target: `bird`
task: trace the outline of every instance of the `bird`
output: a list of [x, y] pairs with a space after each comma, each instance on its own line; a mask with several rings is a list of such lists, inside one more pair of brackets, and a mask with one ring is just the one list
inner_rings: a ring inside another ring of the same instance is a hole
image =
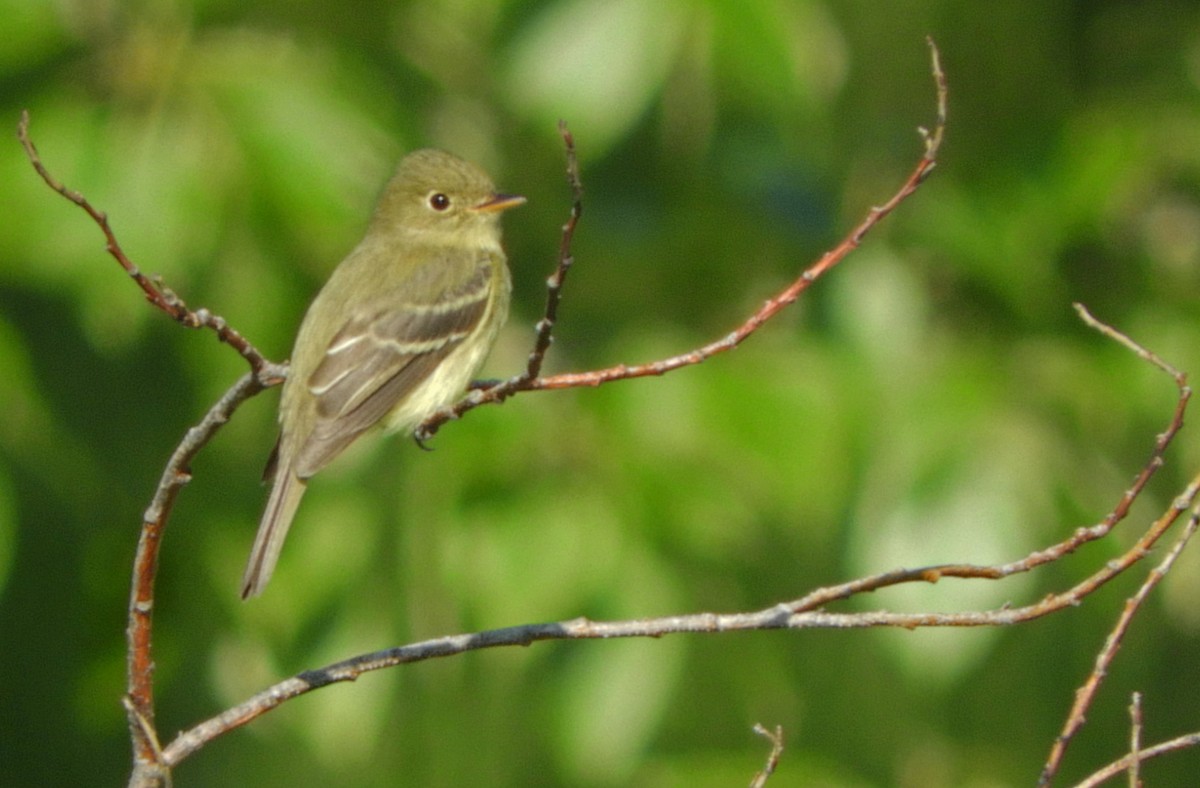
[[278, 439], [263, 476], [271, 488], [240, 587], [243, 600], [260, 595], [271, 577], [289, 529], [309, 480], [365, 433], [380, 428], [390, 432], [410, 430], [461, 395], [486, 358], [509, 312], [511, 277], [501, 242], [500, 215], [526, 201], [523, 196], [498, 192], [489, 176], [481, 168], [443, 150], [428, 148], [406, 154], [380, 196], [363, 239], [336, 268], [309, 306], [298, 332], [280, 402]]

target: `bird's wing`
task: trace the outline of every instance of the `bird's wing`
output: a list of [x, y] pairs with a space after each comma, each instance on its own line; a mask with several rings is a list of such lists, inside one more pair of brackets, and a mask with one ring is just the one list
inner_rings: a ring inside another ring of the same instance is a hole
[[323, 358], [305, 384], [316, 401], [314, 429], [300, 447], [292, 468], [300, 478], [307, 478], [319, 470], [414, 391], [462, 341], [477, 328], [487, 311], [492, 281], [492, 266], [485, 257], [473, 268], [466, 269], [466, 276], [424, 296], [401, 297], [384, 309], [367, 310], [350, 318], [331, 340]]

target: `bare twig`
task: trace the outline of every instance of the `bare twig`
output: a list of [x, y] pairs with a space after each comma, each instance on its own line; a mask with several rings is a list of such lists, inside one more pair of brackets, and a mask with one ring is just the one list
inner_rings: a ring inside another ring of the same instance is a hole
[[530, 381], [527, 385], [528, 390], [546, 390], [599, 385], [617, 380], [660, 375], [687, 366], [700, 363], [718, 354], [735, 348], [788, 305], [792, 303], [815, 282], [855, 250], [874, 227], [916, 191], [936, 166], [937, 157], [944, 135], [946, 119], [947, 87], [937, 47], [930, 38], [929, 43], [937, 94], [937, 120], [933, 133], [920, 129], [925, 145], [923, 156], [899, 190], [883, 205], [871, 208], [865, 218], [836, 246], [803, 272], [792, 284], [765, 302], [753, 315], [726, 336], [689, 352], [657, 361], [635, 365], [619, 365], [610, 368], [580, 373], [568, 373]]
[[1122, 332], [1094, 317], [1084, 304], [1075, 301], [1072, 306], [1085, 324], [1112, 340], [1122, 345], [1141, 358], [1174, 378], [1180, 387], [1186, 386], [1186, 374], [1180, 371], [1162, 359], [1156, 354], [1138, 343]]
[[94, 207], [81, 193], [66, 186], [52, 175], [44, 165], [29, 134], [30, 116], [28, 110], [23, 110], [18, 124], [17, 135], [31, 164], [42, 179], [50, 188], [85, 211], [101, 230], [106, 240], [106, 250], [135, 282], [150, 303], [180, 324], [192, 329], [205, 328], [212, 330], [219, 340], [230, 345], [248, 362], [255, 373], [260, 373], [269, 362], [252, 344], [221, 317], [204, 309], [190, 310], [176, 294], [147, 277], [126, 255], [118, 241], [105, 212]]
[[[824, 610], [825, 603], [902, 582], [935, 582], [946, 573], [946, 567], [899, 570], [832, 587], [818, 589], [799, 599], [752, 612], [720, 614], [702, 613], [636, 620], [603, 622], [580, 618], [560, 622], [526, 625], [439, 638], [362, 655], [289, 678], [181, 734], [164, 749], [164, 760], [173, 766], [216, 737], [249, 722], [294, 697], [337, 682], [354, 681], [367, 672], [488, 648], [529, 645], [541, 641], [655, 637], [685, 633], [718, 633], [779, 629], [965, 627], [1013, 625], [1079, 605], [1083, 599], [1139, 561], [1185, 509], [1193, 505], [1200, 491], [1199, 477], [1124, 555], [1107, 562], [1102, 570], [1067, 590], [1022, 607], [1005, 606], [988, 611], [903, 613], [880, 611], [835, 613]], [[955, 565], [959, 577], [993, 579], [1001, 576], [994, 567], [976, 567], [974, 572], [967, 571], [968, 565]]]
[[572, 205], [570, 215], [562, 230], [557, 266], [553, 274], [547, 279], [547, 295], [543, 318], [538, 322], [534, 349], [530, 354], [525, 373], [519, 378], [527, 381], [536, 378], [540, 373], [544, 357], [552, 342], [552, 333], [557, 321], [557, 313], [566, 276], [573, 262], [572, 245], [575, 232], [583, 210], [583, 192], [578, 161], [573, 137], [565, 121], [559, 121], [559, 131], [565, 144], [567, 178], [572, 194]]
[[[260, 374], [246, 373], [211, 408], [199, 424], [188, 431], [169, 459], [150, 504], [144, 513], [134, 564], [127, 623], [127, 693], [125, 701], [129, 714], [137, 764], [161, 764], [161, 754], [152, 734], [154, 729], [153, 669], [152, 647], [154, 592], [161, 541], [178, 493], [191, 479], [190, 464], [199, 451], [206, 446], [239, 406], [265, 388]], [[261, 369], [270, 374], [273, 366], [268, 364]]]
[[835, 247], [806, 269], [785, 289], [765, 301], [759, 309], [729, 334], [694, 350], [661, 360], [633, 365], [621, 364], [604, 369], [539, 377], [533, 376], [550, 341], [561, 278], [571, 260], [569, 248], [581, 207], [573, 142], [565, 128], [561, 126], [568, 149], [568, 173], [576, 196], [571, 218], [563, 228], [563, 239], [558, 268], [548, 282], [547, 316], [538, 324], [538, 334], [528, 367], [522, 374], [487, 387], [475, 389], [456, 404], [435, 414], [420, 425], [414, 433], [419, 443], [431, 438], [441, 425], [481, 405], [498, 403], [519, 392], [552, 390], [579, 387], [593, 387], [616, 381], [659, 375], [699, 363], [737, 347], [858, 247], [870, 230], [914, 193], [935, 168], [946, 125], [948, 89], [938, 50], [932, 39], [927, 39], [931, 54], [931, 72], [935, 81], [937, 101], [936, 123], [932, 132], [922, 127], [919, 131], [924, 141], [924, 153], [915, 168], [897, 192], [883, 205], [871, 208], [864, 219]]
[[[1187, 749], [1200, 746], [1200, 732], [1192, 732], [1141, 750], [1138, 754], [1138, 760], [1145, 762], [1160, 756]], [[1094, 788], [1128, 770], [1131, 765], [1132, 755], [1128, 755], [1094, 772], [1082, 781], [1076, 784], [1075, 788]]]
[[[1086, 715], [1128, 628], [1145, 599], [1172, 564], [1196, 526], [1197, 513], [1194, 509], [1183, 534], [1159, 567], [1152, 571], [1135, 596], [1130, 599], [1098, 655], [1094, 668], [1084, 685], [1077, 691], [1074, 704], [1060, 734], [1056, 739], [1039, 780], [1039, 785], [1048, 785], [1058, 770], [1070, 741], [1084, 724]], [[1173, 419], [1167, 430], [1158, 436], [1150, 461], [1105, 523], [1111, 525], [1124, 516], [1155, 470], [1162, 465], [1164, 451], [1180, 428], [1191, 391], [1187, 383], [1187, 376], [1123, 333], [1097, 319], [1080, 303], [1073, 306], [1086, 324], [1135, 353], [1139, 357], [1172, 377], [1179, 391], [1179, 397]], [[1193, 504], [1186, 494], [1176, 499], [1174, 510], [1182, 511]], [[1194, 489], [1200, 477], [1188, 488]]]
[[750, 784], [750, 788], [763, 788], [771, 775], [775, 772], [784, 749], [783, 727], [777, 725], [773, 731], [767, 729], [758, 722], [753, 727], [754, 732], [765, 738], [771, 743], [772, 747], [764, 768], [755, 775]]
[[1085, 324], [1130, 350], [1141, 359], [1161, 370], [1172, 378], [1179, 392], [1173, 418], [1167, 429], [1158, 435], [1151, 459], [1136, 479], [1132, 487], [1127, 491], [1118, 505], [1102, 524], [1110, 528], [1126, 516], [1133, 502], [1163, 462], [1164, 452], [1183, 425], [1183, 417], [1192, 393], [1187, 381], [1187, 374], [1175, 368], [1125, 334], [1095, 318], [1083, 304], [1077, 302], [1072, 305]]
[[153, 685], [152, 630], [155, 582], [162, 536], [177, 495], [190, 479], [189, 464], [243, 401], [286, 378], [286, 367], [269, 362], [255, 347], [222, 318], [206, 309], [190, 310], [173, 291], [142, 273], [124, 252], [104, 212], [94, 207], [81, 193], [67, 187], [46, 169], [29, 134], [30, 115], [24, 110], [19, 121], [17, 135], [33, 168], [50, 188], [85, 211], [101, 230], [106, 240], [106, 249], [139, 287], [148, 301], [184, 327], [211, 329], [221, 341], [233, 347], [252, 368], [217, 401], [197, 426], [189, 430], [170, 458], [143, 518], [134, 564], [127, 623], [127, 693], [124, 700], [134, 749], [135, 774], [132, 781], [137, 784], [162, 784], [170, 778], [162, 769], [162, 757], [156, 734]]
[[1141, 739], [1143, 728], [1142, 694], [1135, 691], [1132, 695], [1131, 703], [1129, 709], [1131, 719], [1129, 765], [1128, 771], [1130, 788], [1141, 788], [1140, 776], [1141, 752]]
[[1039, 786], [1049, 785], [1059, 769], [1067, 747], [1077, 732], [1083, 727], [1087, 713], [1135, 616], [1149, 595], [1170, 569], [1196, 530], [1200, 515], [1200, 509], [1195, 506], [1195, 490], [1200, 481], [1198, 476], [1189, 487], [1193, 492], [1185, 506], [1181, 496], [1171, 508], [1175, 511], [1180, 511], [1188, 506], [1194, 507], [1183, 530], [1159, 565], [1152, 569], [1135, 595], [1127, 601], [1123, 610], [1096, 659], [1094, 668], [1083, 685], [1076, 691], [1075, 700], [1062, 731], [1055, 741], [1038, 782]]
[[499, 403], [516, 392], [530, 389], [532, 382], [538, 379], [545, 356], [551, 346], [565, 279], [574, 261], [572, 246], [574, 235], [583, 211], [583, 190], [574, 139], [565, 121], [560, 120], [558, 128], [565, 147], [567, 181], [572, 193], [572, 206], [568, 219], [562, 227], [560, 245], [555, 269], [546, 282], [546, 300], [543, 316], [536, 325], [534, 345], [528, 357], [526, 368], [521, 374], [504, 381], [481, 381], [474, 383], [466, 396], [456, 403], [440, 410], [424, 420], [413, 432], [417, 443], [423, 447], [447, 421], [455, 420], [471, 409], [487, 402]]

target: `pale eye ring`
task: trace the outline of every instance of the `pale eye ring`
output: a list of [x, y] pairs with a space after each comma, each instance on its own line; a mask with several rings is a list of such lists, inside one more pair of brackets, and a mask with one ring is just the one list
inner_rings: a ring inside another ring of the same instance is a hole
[[437, 192], [430, 195], [428, 199], [429, 206], [435, 211], [442, 212], [448, 209], [451, 203], [450, 199], [445, 193]]

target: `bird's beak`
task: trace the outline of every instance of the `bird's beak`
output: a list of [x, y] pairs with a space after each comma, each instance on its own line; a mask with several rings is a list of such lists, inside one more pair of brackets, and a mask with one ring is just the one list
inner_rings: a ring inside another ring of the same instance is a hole
[[473, 206], [471, 210], [481, 213], [498, 213], [523, 204], [526, 202], [526, 198], [520, 195], [502, 194], [495, 194], [480, 204]]

